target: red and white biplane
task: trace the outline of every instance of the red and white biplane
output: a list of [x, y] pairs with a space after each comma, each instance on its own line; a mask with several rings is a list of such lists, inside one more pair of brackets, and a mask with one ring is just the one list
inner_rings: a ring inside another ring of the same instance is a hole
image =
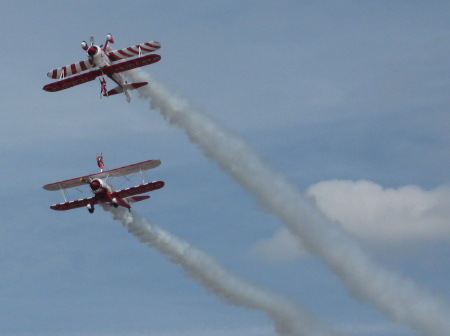
[[[161, 164], [160, 160], [149, 160], [134, 164], [110, 170], [103, 170], [104, 165], [102, 156], [98, 155], [96, 159], [101, 172], [45, 185], [42, 187], [47, 190], [61, 190], [64, 198], [66, 202], [53, 205], [49, 207], [54, 210], [68, 210], [82, 207], [86, 207], [90, 213], [94, 213], [94, 205], [100, 203], [108, 203], [115, 207], [122, 206], [126, 208], [131, 209], [130, 203], [141, 201], [151, 197], [148, 195], [135, 196], [155, 190], [160, 189], [164, 186], [164, 181], [145, 182], [143, 173], [150, 169], [157, 167]], [[111, 177], [117, 177], [137, 173], [141, 173], [143, 179], [142, 184], [122, 190], [115, 190], [105, 181]], [[81, 186], [82, 185], [89, 184], [90, 189], [94, 196], [73, 201], [68, 201], [66, 196], [65, 189]]]
[[[90, 46], [84, 40], [81, 44], [83, 50], [87, 51], [88, 59], [49, 71], [46, 76], [55, 79], [59, 79], [59, 81], [45, 85], [43, 89], [50, 92], [54, 92], [62, 90], [91, 81], [100, 76], [101, 92], [104, 96], [114, 95], [120, 93], [124, 93], [128, 102], [130, 102], [129, 90], [133, 90], [148, 84], [148, 82], [127, 83], [123, 78], [120, 73], [126, 71], [151, 64], [159, 61], [162, 57], [156, 54], [142, 55], [155, 51], [161, 47], [160, 43], [155, 41], [148, 42], [122, 49], [113, 51], [110, 46], [114, 41], [112, 35], [108, 34], [104, 45], [94, 45], [94, 41], [91, 35]], [[113, 80], [118, 86], [111, 90], [107, 90], [105, 75]], [[99, 69], [90, 70], [97, 67]]]

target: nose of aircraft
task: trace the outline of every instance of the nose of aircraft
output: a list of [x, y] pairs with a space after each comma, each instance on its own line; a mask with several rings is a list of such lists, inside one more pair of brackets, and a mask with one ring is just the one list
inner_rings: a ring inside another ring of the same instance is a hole
[[91, 46], [90, 48], [89, 46], [88, 52], [87, 50], [88, 55], [93, 56], [95, 55], [97, 51], [97, 47], [95, 46]]
[[99, 181], [97, 180], [93, 180], [90, 184], [90, 186], [91, 190], [96, 191], [100, 188], [101, 185]]

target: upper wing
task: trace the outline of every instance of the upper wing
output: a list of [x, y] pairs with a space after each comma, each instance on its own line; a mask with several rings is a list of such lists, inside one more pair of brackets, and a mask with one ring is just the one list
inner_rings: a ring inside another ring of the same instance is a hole
[[43, 89], [50, 92], [54, 92], [69, 88], [78, 85], [94, 80], [98, 76], [102, 75], [102, 71], [99, 69], [91, 71], [71, 77], [65, 78], [56, 82], [51, 83], [44, 86]]
[[57, 190], [59, 190], [71, 188], [83, 185], [89, 182], [89, 179], [90, 175], [86, 176], [62, 181], [49, 184], [43, 186], [44, 189], [52, 191]]
[[115, 60], [132, 57], [140, 54], [144, 54], [155, 51], [161, 47], [161, 43], [154, 41], [150, 41], [152, 42], [148, 42], [137, 45], [122, 49], [113, 51], [111, 51], [107, 53], [110, 58], [110, 59]]
[[130, 174], [154, 168], [161, 164], [161, 160], [155, 159], [157, 160], [149, 160], [134, 164], [110, 170], [104, 171], [100, 173], [92, 174], [80, 177], [62, 181], [49, 184], [43, 186], [44, 189], [49, 190], [58, 190], [70, 188], [86, 184], [93, 178], [104, 178], [112, 176], [116, 177]]
[[155, 190], [160, 189], [166, 184], [162, 181], [154, 181], [137, 186], [112, 192], [111, 197], [125, 198], [128, 197], [144, 193]]
[[86, 60], [68, 65], [61, 68], [59, 68], [52, 70], [47, 73], [47, 76], [54, 79], [58, 79], [66, 77], [89, 69], [93, 67], [93, 65], [89, 60]]
[[158, 158], [154, 160], [149, 160], [145, 161], [114, 169], [105, 171], [97, 174], [91, 175], [91, 177], [96, 178], [100, 178], [113, 176], [115, 177], [132, 174], [138, 172], [147, 170], [158, 167], [162, 163]]
[[97, 202], [94, 196], [89, 198], [81, 199], [78, 200], [55, 204], [50, 207], [51, 209], [56, 210], [69, 210], [71, 209], [83, 207], [88, 205], [89, 204], [96, 204]]

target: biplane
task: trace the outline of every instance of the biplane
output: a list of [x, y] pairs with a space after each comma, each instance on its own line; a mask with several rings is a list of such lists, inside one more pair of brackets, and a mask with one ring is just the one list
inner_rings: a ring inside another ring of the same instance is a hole
[[[164, 185], [164, 181], [145, 182], [144, 173], [148, 170], [157, 167], [161, 164], [160, 160], [149, 160], [110, 170], [103, 170], [103, 155], [97, 155], [97, 163], [100, 169], [99, 173], [92, 174], [58, 182], [48, 184], [43, 186], [44, 189], [52, 191], [59, 190], [62, 192], [65, 202], [52, 205], [50, 208], [54, 210], [68, 210], [82, 207], [86, 207], [90, 213], [94, 212], [96, 204], [103, 203], [107, 203], [117, 208], [121, 206], [131, 210], [131, 203], [138, 202], [150, 198], [150, 195], [139, 195], [141, 194], [162, 188]], [[107, 183], [108, 178], [128, 175], [141, 172], [142, 180], [142, 184], [128, 188], [119, 190], [114, 190], [111, 185]], [[67, 198], [65, 191], [66, 189], [80, 186], [85, 184], [89, 185], [90, 190], [94, 195], [91, 197], [70, 201]]]
[[[129, 83], [125, 81], [120, 73], [126, 71], [151, 64], [157, 62], [161, 59], [161, 55], [153, 54], [143, 55], [152, 52], [162, 47], [159, 42], [153, 41], [144, 43], [118, 50], [112, 50], [110, 44], [114, 43], [112, 35], [108, 34], [104, 45], [95, 45], [92, 35], [89, 44], [84, 40], [81, 44], [82, 49], [86, 51], [88, 59], [49, 71], [46, 76], [55, 79], [59, 79], [58, 81], [45, 85], [43, 89], [50, 92], [54, 92], [62, 90], [91, 81], [99, 77], [101, 88], [100, 95], [109, 96], [121, 93], [125, 94], [128, 103], [131, 99], [128, 90], [133, 90], [148, 84], [148, 82], [141, 82]], [[105, 75], [116, 83], [117, 87], [108, 91], [106, 84]]]

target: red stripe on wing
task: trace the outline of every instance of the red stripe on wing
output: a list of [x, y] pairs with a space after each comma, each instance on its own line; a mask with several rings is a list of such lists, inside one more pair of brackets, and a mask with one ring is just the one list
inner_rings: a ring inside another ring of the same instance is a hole
[[124, 50], [118, 50], [117, 53], [125, 57], [131, 57], [132, 55], [131, 56], [128, 52], [127, 54]]
[[125, 49], [130, 52], [131, 52], [131, 53], [136, 55], [139, 54], [138, 48], [140, 47], [138, 46], [134, 47], [129, 47]]
[[152, 44], [151, 42], [147, 42], [142, 45], [144, 45], [149, 47], [155, 50], [159, 49], [160, 47], [160, 45]]
[[87, 66], [86, 66], [85, 62], [80, 62], [80, 67], [82, 71], [83, 71], [87, 70]]

